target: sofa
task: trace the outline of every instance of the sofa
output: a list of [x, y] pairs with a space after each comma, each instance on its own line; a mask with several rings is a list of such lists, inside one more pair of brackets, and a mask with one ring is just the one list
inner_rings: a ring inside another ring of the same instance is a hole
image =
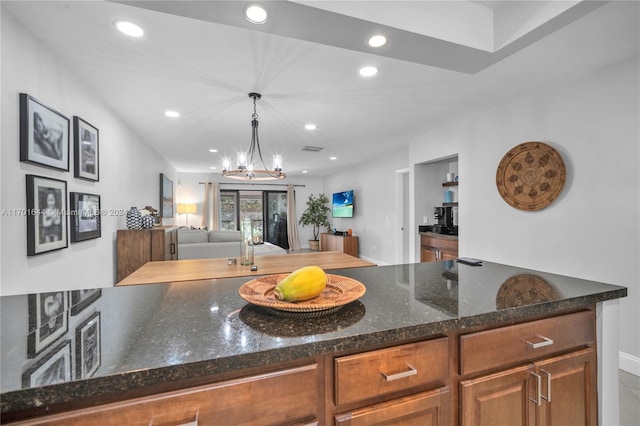
[[[178, 231], [178, 259], [232, 258], [240, 256], [241, 241], [241, 236], [240, 231], [206, 230], [193, 230], [180, 228]], [[254, 246], [254, 256], [282, 254], [286, 254], [286, 250], [269, 243], [266, 243]]]

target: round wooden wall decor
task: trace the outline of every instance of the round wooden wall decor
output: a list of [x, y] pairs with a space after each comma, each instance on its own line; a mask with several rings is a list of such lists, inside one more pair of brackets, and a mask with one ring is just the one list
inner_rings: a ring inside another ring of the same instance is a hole
[[497, 169], [496, 182], [499, 193], [506, 202], [513, 207], [521, 210], [534, 211], [543, 209], [552, 203], [562, 191], [566, 177], [566, 171], [565, 164], [561, 156], [553, 147], [541, 142], [527, 142], [516, 146], [507, 152], [502, 159]]

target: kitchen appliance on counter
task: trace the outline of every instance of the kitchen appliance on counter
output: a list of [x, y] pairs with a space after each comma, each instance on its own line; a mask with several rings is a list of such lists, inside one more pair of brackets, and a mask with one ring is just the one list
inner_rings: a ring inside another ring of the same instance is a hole
[[454, 227], [454, 218], [453, 207], [434, 207], [434, 217], [437, 223], [433, 225], [433, 232], [440, 234], [450, 234], [457, 235], [457, 223]]

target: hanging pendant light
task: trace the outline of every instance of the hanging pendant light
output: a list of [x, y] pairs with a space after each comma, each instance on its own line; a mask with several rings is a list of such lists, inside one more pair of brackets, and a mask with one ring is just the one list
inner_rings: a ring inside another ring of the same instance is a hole
[[[258, 115], [256, 111], [256, 101], [261, 98], [261, 94], [252, 92], [247, 95], [253, 100], [254, 111], [252, 115], [252, 134], [251, 143], [248, 152], [241, 151], [237, 153], [236, 169], [231, 169], [231, 159], [226, 156], [223, 160], [223, 170], [222, 175], [229, 178], [241, 180], [265, 180], [282, 179], [286, 178], [286, 174], [282, 170], [282, 155], [278, 154], [273, 156], [273, 165], [272, 169], [267, 169], [263, 159], [259, 143], [258, 128]], [[262, 168], [256, 168], [256, 161], [259, 161], [258, 166], [262, 165]]]

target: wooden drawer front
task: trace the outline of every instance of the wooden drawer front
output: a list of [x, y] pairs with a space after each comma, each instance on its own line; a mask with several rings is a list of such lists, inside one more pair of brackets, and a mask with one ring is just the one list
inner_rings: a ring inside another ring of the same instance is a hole
[[313, 424], [319, 403], [317, 364], [238, 379], [147, 397], [54, 415], [19, 424], [79, 426], [93, 425], [134, 426], [182, 425], [197, 421], [198, 425], [232, 424], [237, 425], [260, 425]]
[[595, 320], [593, 311], [584, 311], [576, 313], [482, 332], [474, 333], [460, 337], [460, 374], [465, 375], [492, 369], [501, 368], [521, 362], [536, 359], [543, 356], [587, 345], [595, 342]]
[[447, 387], [438, 389], [394, 400], [335, 416], [335, 425], [340, 426], [366, 426], [375, 424], [411, 426], [430, 426], [447, 425], [449, 421], [449, 391]]
[[433, 247], [444, 250], [448, 250], [454, 252], [458, 252], [458, 241], [449, 239], [427, 236], [421, 235], [421, 246]]
[[441, 338], [434, 340], [404, 345], [355, 355], [340, 357], [335, 359], [335, 404], [339, 406], [401, 391], [445, 379], [448, 375], [448, 338]]

